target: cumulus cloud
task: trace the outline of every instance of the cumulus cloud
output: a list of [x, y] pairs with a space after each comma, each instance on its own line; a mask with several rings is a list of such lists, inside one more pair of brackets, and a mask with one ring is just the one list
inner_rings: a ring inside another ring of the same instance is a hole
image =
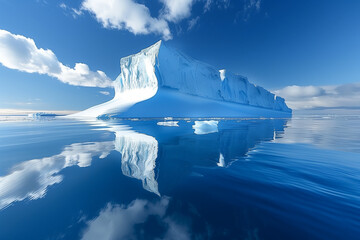
[[102, 24], [104, 28], [109, 28], [122, 30], [123, 29], [127, 30], [135, 34], [145, 34], [154, 33], [162, 35], [165, 40], [172, 38], [168, 24], [166, 20], [161, 18], [153, 18], [150, 14], [149, 9], [145, 5], [137, 3], [132, 0], [110, 0], [106, 1], [100, 0], [84, 0], [80, 9], [88, 11], [93, 14], [96, 18], [98, 22]]
[[286, 103], [292, 108], [296, 110], [299, 109], [305, 109], [328, 108], [360, 108], [360, 83], [353, 83], [349, 84], [329, 86], [298, 86], [294, 85], [285, 87], [285, 88], [274, 91], [274, 93], [286, 99]]
[[104, 72], [100, 71], [91, 71], [87, 65], [83, 63], [76, 63], [74, 68], [69, 67], [58, 61], [57, 57], [51, 50], [47, 49], [38, 48], [33, 39], [25, 37], [21, 35], [16, 35], [4, 30], [0, 30], [0, 63], [4, 66], [8, 68], [30, 73], [46, 74], [68, 84], [77, 86], [98, 87], [112, 87], [112, 80], [108, 78]]
[[[171, 31], [169, 25], [171, 23], [179, 23], [180, 21], [190, 17], [192, 8], [196, 0], [159, 0], [163, 5], [159, 12], [158, 16], [151, 16], [149, 8], [146, 5], [139, 3], [135, 0], [109, 0], [105, 1], [101, 0], [84, 0], [82, 3], [78, 12], [82, 12], [87, 11], [94, 15], [98, 22], [101, 23], [104, 28], [112, 29], [125, 30], [129, 31], [136, 35], [139, 34], [155, 34], [162, 35], [163, 39], [168, 40], [172, 38]], [[217, 0], [217, 5], [229, 6], [230, 0]], [[199, 18], [198, 16], [189, 21], [189, 30], [195, 25]], [[205, 9], [209, 10], [212, 4], [212, 0], [209, 0], [203, 3], [205, 4], [204, 11]], [[66, 8], [66, 5], [60, 5]]]
[[164, 18], [172, 22], [177, 22], [181, 20], [190, 16], [191, 14], [191, 9], [194, 2], [194, 0], [159, 0], [164, 4], [164, 8], [162, 13]]

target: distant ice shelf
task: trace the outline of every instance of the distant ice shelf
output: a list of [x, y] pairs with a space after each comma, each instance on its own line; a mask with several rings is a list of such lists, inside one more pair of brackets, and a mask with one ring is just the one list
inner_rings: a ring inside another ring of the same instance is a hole
[[28, 114], [28, 118], [35, 119], [35, 120], [48, 119], [53, 118], [59, 115], [56, 115], [58, 114], [43, 112], [38, 112], [36, 113]]
[[115, 96], [111, 101], [95, 106], [81, 112], [69, 116], [72, 117], [97, 117], [104, 118], [113, 117], [126, 118], [149, 117], [205, 117], [209, 118], [218, 117], [290, 117], [292, 112], [287, 106], [284, 99], [273, 94], [263, 88], [250, 83], [245, 77], [231, 73], [225, 69], [219, 70], [209, 65], [193, 59], [175, 50], [168, 47], [160, 41], [134, 55], [120, 59], [121, 72], [114, 82]]

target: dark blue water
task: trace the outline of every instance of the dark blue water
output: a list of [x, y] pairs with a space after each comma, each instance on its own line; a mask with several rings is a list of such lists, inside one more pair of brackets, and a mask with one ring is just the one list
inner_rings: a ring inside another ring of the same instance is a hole
[[219, 120], [217, 129], [199, 134], [194, 134], [194, 120], [180, 120], [177, 126], [165, 126], [157, 124], [159, 120], [115, 120], [84, 122], [59, 120], [0, 122], [0, 239], [205, 239], [360, 239], [360, 117], [354, 116], [322, 117], [318, 115], [288, 119], [271, 119]]

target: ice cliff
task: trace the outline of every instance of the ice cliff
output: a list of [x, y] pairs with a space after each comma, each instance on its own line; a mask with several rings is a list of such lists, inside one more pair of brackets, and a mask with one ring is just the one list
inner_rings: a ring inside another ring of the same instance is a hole
[[225, 70], [219, 70], [209, 65], [193, 59], [167, 46], [160, 41], [136, 54], [120, 59], [121, 73], [114, 82], [115, 96], [111, 101], [91, 108], [77, 114], [74, 116], [85, 116], [96, 117], [104, 114], [115, 115], [121, 117], [165, 117], [169, 116], [176, 117], [267, 117], [282, 117], [291, 116], [291, 109], [287, 107], [283, 98], [276, 96], [263, 88], [250, 83], [246, 78], [229, 72]]

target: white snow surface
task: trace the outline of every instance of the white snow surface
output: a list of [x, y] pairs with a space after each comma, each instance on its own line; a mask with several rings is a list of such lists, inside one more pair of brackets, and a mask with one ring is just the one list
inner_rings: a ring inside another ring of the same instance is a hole
[[[198, 117], [188, 112], [184, 112], [181, 106], [192, 107], [185, 104], [189, 97], [193, 100], [205, 102], [205, 100], [236, 104], [231, 107], [235, 113], [229, 114], [234, 117], [247, 116], [241, 106], [248, 106], [259, 107], [251, 112], [250, 116], [256, 116], [257, 112], [259, 116], [263, 116], [262, 109], [272, 110], [273, 112], [265, 114], [271, 117], [276, 117], [277, 113], [282, 112], [279, 116], [291, 115], [291, 109], [288, 108], [283, 98], [276, 96], [263, 88], [250, 83], [246, 78], [239, 75], [233, 74], [225, 70], [219, 70], [214, 67], [191, 58], [175, 50], [168, 47], [160, 41], [136, 54], [125, 57], [120, 60], [121, 73], [114, 82], [115, 97], [110, 101], [88, 109], [82, 112], [71, 115], [75, 117], [95, 117], [105, 114], [117, 114], [126, 117], [144, 117], [144, 112], [156, 109], [151, 117], [163, 117], [176, 115], [182, 117]], [[176, 100], [171, 102], [174, 109], [170, 112], [165, 110], [161, 112], [162, 107], [167, 105], [166, 96], [163, 100], [164, 90], [166, 95], [170, 92]], [[216, 117], [201, 106], [198, 109], [190, 110], [191, 113], [198, 112], [201, 116]], [[153, 98], [158, 99], [151, 102], [154, 103], [142, 108], [138, 106], [129, 114], [126, 112], [134, 106]], [[202, 98], [202, 100], [196, 99], [193, 97]], [[219, 117], [223, 114], [220, 110]]]

